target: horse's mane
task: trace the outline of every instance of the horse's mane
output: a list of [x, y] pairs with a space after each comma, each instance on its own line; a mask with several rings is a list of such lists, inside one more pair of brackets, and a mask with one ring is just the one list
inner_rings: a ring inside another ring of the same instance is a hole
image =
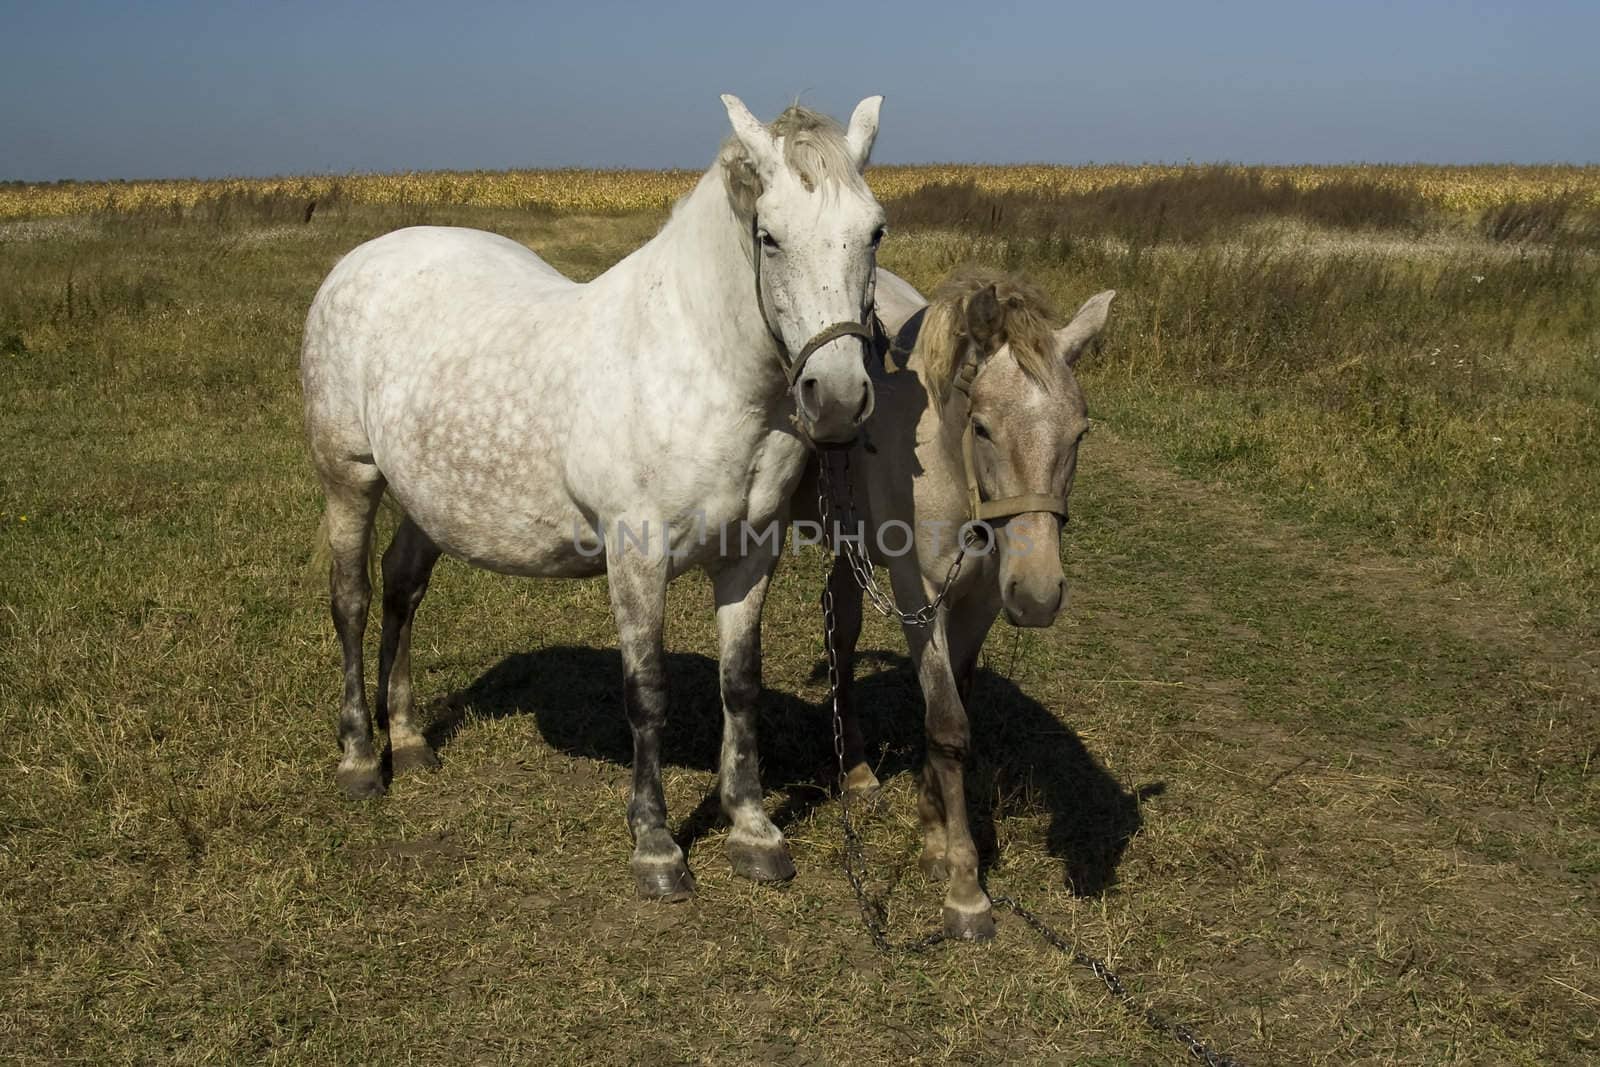
[[1003, 344], [1009, 344], [1012, 356], [1029, 377], [1046, 389], [1052, 379], [1048, 369], [1055, 358], [1056, 347], [1053, 326], [1056, 316], [1046, 295], [1035, 285], [1015, 275], [993, 268], [971, 266], [958, 269], [937, 288], [923, 318], [912, 353], [919, 361], [929, 391], [943, 402], [968, 343], [967, 305], [972, 296], [993, 284], [1002, 312], [1000, 329], [992, 351], [980, 354], [980, 359], [991, 355]]
[[[797, 174], [808, 189], [822, 187], [831, 182], [843, 185], [861, 181], [842, 126], [829, 116], [796, 104], [786, 110], [766, 128], [782, 142], [785, 163]], [[748, 221], [754, 213], [756, 202], [764, 189], [743, 145], [735, 135], [724, 142], [718, 156], [731, 204], [740, 218]]]

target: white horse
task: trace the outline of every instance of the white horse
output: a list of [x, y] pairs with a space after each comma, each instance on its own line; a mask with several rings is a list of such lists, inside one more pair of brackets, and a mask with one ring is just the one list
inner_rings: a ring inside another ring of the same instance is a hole
[[765, 528], [780, 515], [805, 466], [809, 443], [848, 443], [873, 406], [864, 355], [883, 213], [861, 177], [876, 134], [881, 96], [861, 101], [846, 128], [798, 106], [764, 128], [734, 96], [722, 97], [735, 135], [654, 238], [594, 281], [577, 285], [511, 239], [469, 229], [417, 227], [373, 239], [345, 256], [325, 280], [309, 311], [301, 365], [308, 437], [325, 492], [332, 612], [345, 663], [337, 779], [353, 797], [381, 795], [386, 785], [364, 693], [362, 645], [370, 594], [366, 563], [376, 508], [386, 489], [405, 515], [385, 554], [377, 718], [388, 727], [392, 773], [438, 764], [414, 717], [409, 658], [412, 621], [440, 552], [505, 574], [553, 577], [607, 575], [623, 661], [625, 702], [634, 742], [631, 866], [643, 895], [681, 899], [695, 887], [681, 850], [667, 830], [658, 748], [667, 705], [661, 631], [668, 581], [690, 567], [704, 567], [714, 583], [725, 716], [719, 794], [731, 827], [726, 848], [737, 873], [765, 882], [795, 873], [783, 837], [763, 811], [754, 728], [760, 681], [759, 621], [779, 544], [745, 537], [740, 527]]

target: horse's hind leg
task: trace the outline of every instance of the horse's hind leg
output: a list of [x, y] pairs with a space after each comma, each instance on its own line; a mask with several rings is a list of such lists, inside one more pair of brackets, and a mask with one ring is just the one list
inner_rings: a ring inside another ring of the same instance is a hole
[[758, 882], [786, 881], [794, 876], [795, 868], [782, 834], [764, 812], [755, 723], [761, 690], [760, 622], [764, 602], [777, 556], [756, 553], [730, 562], [713, 576], [719, 639], [720, 678], [724, 717], [719, 779], [721, 806], [731, 826], [724, 848], [736, 874]]
[[862, 593], [844, 557], [840, 554], [835, 560], [827, 582], [827, 591], [832, 597], [834, 625], [830, 640], [838, 674], [837, 687], [844, 753], [845, 780], [842, 786], [855, 800], [871, 800], [877, 796], [881, 785], [865, 756], [865, 744], [853, 699], [853, 678], [854, 657], [862, 626]]
[[426, 592], [433, 567], [441, 552], [409, 517], [401, 523], [383, 557], [383, 610], [376, 710], [379, 724], [388, 726], [392, 771], [397, 775], [415, 769], [437, 768], [439, 760], [413, 719], [414, 705], [410, 660], [411, 635], [415, 614]]
[[355, 799], [381, 796], [385, 790], [380, 761], [373, 747], [371, 725], [364, 686], [363, 642], [371, 593], [368, 571], [368, 554], [374, 518], [384, 487], [384, 479], [374, 465], [352, 463], [336, 477], [324, 472], [326, 495], [325, 523], [330, 553], [330, 599], [332, 616], [342, 649], [344, 682], [339, 721], [339, 738], [342, 755], [335, 777], [346, 793]]
[[692, 895], [696, 886], [680, 848], [667, 829], [664, 792], [662, 787], [660, 746], [667, 706], [667, 689], [662, 639], [669, 569], [668, 560], [641, 549], [627, 551], [627, 541], [619, 538], [619, 543], [607, 542], [608, 582], [623, 664], [625, 704], [633, 738], [633, 777], [627, 820], [635, 845], [630, 862], [641, 897], [683, 901]]

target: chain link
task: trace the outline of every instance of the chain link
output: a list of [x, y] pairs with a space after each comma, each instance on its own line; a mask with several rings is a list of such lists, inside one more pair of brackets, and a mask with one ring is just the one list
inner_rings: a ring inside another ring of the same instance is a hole
[[[822, 604], [834, 747], [836, 759], [844, 870], [872, 942], [884, 955], [925, 953], [949, 938], [941, 931], [897, 944], [888, 936], [886, 904], [870, 895], [865, 887], [866, 865], [863, 842], [851, 819], [841, 701], [841, 673], [836, 644], [836, 608], [830, 574], [823, 591]], [[1138, 1002], [1107, 963], [1083, 952], [1030, 910], [1007, 895], [989, 895], [992, 905], [1010, 910], [1073, 963], [1090, 971], [1130, 1013], [1142, 1019], [1149, 1027], [1180, 1042], [1196, 1060], [1210, 1067], [1244, 1067], [1239, 1061], [1213, 1050], [1185, 1024], [1177, 1023]], [[842, 548], [857, 582], [884, 615], [917, 625], [928, 625], [959, 570], [965, 547], [958, 552], [938, 596], [927, 607], [911, 613], [902, 612], [873, 583], [870, 558], [855, 560], [844, 541]], [[826, 527], [831, 511], [829, 461], [825, 454], [819, 463], [819, 508]], [[846, 453], [843, 471], [849, 491], [849, 467]], [[888, 610], [878, 604], [878, 595], [886, 602]], [[864, 566], [866, 581], [860, 574]]]

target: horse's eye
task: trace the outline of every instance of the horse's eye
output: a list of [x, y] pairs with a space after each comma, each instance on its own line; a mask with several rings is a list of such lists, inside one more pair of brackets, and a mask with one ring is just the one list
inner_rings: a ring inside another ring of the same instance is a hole
[[763, 248], [769, 251], [778, 251], [780, 246], [777, 240], [768, 232], [762, 231], [760, 234], [760, 240]]
[[974, 436], [983, 440], [992, 440], [988, 427], [981, 421], [974, 420], [973, 425]]
[[871, 246], [875, 249], [879, 247], [886, 233], [886, 227], [881, 225], [874, 230], [871, 239]]

